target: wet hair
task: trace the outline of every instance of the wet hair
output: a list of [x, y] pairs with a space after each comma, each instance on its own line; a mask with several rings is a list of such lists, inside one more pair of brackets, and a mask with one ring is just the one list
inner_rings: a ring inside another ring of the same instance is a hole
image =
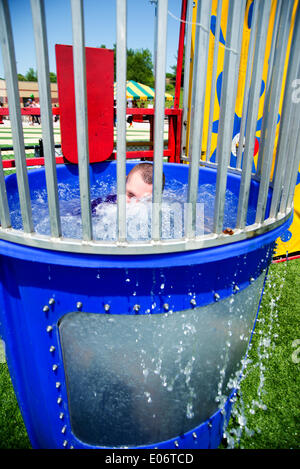
[[[127, 177], [127, 178], [131, 175], [137, 172], [139, 172], [140, 173], [143, 180], [146, 184], [152, 185], [153, 183], [153, 164], [148, 162], [142, 162], [133, 167], [131, 171], [129, 173]], [[163, 182], [162, 189], [164, 189], [165, 183], [165, 176], [163, 172]]]

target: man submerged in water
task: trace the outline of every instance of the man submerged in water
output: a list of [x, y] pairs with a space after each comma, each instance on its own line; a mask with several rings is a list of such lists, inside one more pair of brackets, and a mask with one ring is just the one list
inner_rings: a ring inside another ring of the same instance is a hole
[[[145, 162], [138, 164], [131, 170], [127, 176], [126, 181], [126, 201], [127, 203], [133, 200], [139, 201], [142, 199], [152, 196], [153, 182], [153, 164]], [[98, 206], [103, 203], [116, 203], [117, 199], [117, 194], [111, 194], [104, 199], [100, 197], [92, 201], [91, 204], [92, 214], [95, 214]], [[163, 189], [165, 182], [165, 177], [163, 173]]]

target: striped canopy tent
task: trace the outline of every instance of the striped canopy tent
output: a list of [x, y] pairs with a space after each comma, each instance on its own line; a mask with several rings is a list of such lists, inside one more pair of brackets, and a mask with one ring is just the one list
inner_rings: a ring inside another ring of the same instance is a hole
[[[127, 99], [133, 99], [146, 101], [148, 100], [152, 100], [155, 96], [155, 90], [152, 88], [146, 85], [137, 82], [132, 80], [128, 80], [127, 83], [127, 92], [126, 90]], [[167, 93], [165, 93], [165, 98], [169, 101], [173, 101], [173, 96]], [[116, 99], [116, 83], [114, 83], [114, 96]]]

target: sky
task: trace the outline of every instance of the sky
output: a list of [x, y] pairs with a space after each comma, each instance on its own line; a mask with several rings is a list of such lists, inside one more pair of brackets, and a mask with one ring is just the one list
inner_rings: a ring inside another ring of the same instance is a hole
[[[116, 40], [116, 13], [115, 0], [84, 0], [85, 42], [87, 47], [98, 47], [104, 44], [108, 48], [112, 48]], [[8, 0], [13, 31], [17, 68], [17, 72], [25, 75], [29, 68], [36, 70], [35, 48], [32, 27], [30, 0]], [[154, 43], [154, 29], [155, 7], [150, 0], [127, 0], [127, 47], [134, 49], [149, 49], [153, 55]], [[50, 71], [56, 73], [56, 69], [54, 48], [55, 44], [72, 44], [72, 26], [70, 0], [44, 0], [45, 7]], [[170, 67], [176, 64], [180, 24], [181, 0], [169, 0], [168, 7], [167, 52], [167, 61], [166, 72], [172, 72]], [[0, 52], [0, 77], [4, 78], [3, 60]]]

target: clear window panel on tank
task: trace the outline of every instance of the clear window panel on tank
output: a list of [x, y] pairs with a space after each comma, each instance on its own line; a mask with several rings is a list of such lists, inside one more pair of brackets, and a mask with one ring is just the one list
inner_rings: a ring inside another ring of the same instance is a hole
[[238, 375], [249, 341], [261, 295], [264, 278], [264, 273], [248, 287], [222, 301], [206, 306], [180, 311], [159, 314], [133, 315], [117, 315], [80, 312], [68, 313], [61, 319], [59, 327], [67, 386], [69, 410], [73, 434], [81, 441], [96, 446], [137, 446], [146, 445], [174, 438], [193, 429], [205, 421], [219, 408], [222, 396], [231, 394], [227, 384]]

